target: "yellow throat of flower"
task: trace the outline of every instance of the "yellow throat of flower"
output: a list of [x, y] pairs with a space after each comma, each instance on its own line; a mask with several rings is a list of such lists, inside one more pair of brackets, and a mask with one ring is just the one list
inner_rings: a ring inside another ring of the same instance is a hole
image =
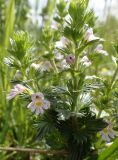
[[43, 102], [42, 101], [39, 101], [35, 102], [35, 104], [37, 107], [41, 107], [43, 104]]
[[108, 127], [107, 127], [103, 129], [104, 133], [107, 134], [109, 133]]

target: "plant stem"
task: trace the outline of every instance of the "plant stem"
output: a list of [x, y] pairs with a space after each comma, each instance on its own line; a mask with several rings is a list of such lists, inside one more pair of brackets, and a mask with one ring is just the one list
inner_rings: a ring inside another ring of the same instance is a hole
[[24, 152], [30, 152], [35, 154], [36, 153], [45, 154], [49, 154], [62, 155], [60, 154], [64, 155], [69, 153], [68, 152], [64, 150], [43, 150], [28, 148], [23, 148], [15, 147], [17, 148], [11, 147], [0, 147], [0, 150], [3, 151], [11, 151]]
[[112, 78], [110, 86], [110, 88], [111, 90], [113, 86], [117, 75], [118, 73], [118, 65], [117, 67]]
[[74, 93], [73, 91], [72, 97], [73, 101], [72, 102], [72, 111], [75, 111], [75, 108], [77, 104], [78, 97], [78, 93], [76, 92], [75, 92], [77, 89], [77, 78], [75, 74], [75, 71], [78, 70], [78, 62], [79, 54], [77, 54], [78, 50], [77, 51], [78, 45], [76, 41], [75, 44], [75, 63], [73, 67], [73, 71], [72, 69], [71, 74], [73, 81], [73, 89]]
[[51, 60], [51, 63], [56, 73], [58, 73], [58, 68], [57, 68], [54, 60], [55, 59]]

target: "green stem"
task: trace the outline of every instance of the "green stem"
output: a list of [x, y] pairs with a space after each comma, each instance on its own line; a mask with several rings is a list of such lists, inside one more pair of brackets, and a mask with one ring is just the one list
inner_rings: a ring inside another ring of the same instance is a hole
[[112, 78], [110, 86], [110, 89], [112, 89], [117, 75], [118, 73], [118, 65], [117, 67]]
[[72, 111], [75, 111], [75, 106], [76, 108], [78, 96], [77, 93], [75, 94], [73, 94], [73, 98], [72, 107]]
[[78, 49], [78, 45], [75, 41], [75, 63], [73, 67], [73, 71], [72, 69], [71, 74], [73, 82], [73, 91], [74, 91], [72, 94], [72, 111], [75, 111], [75, 109], [77, 105], [78, 95], [79, 95], [78, 92], [75, 92], [77, 89], [77, 78], [75, 74], [75, 70], [78, 70], [78, 62], [79, 54], [76, 52], [78, 52], [77, 47]]
[[52, 61], [51, 59], [51, 63], [56, 73], [58, 73], [58, 68], [56, 66], [54, 58]]
[[78, 70], [78, 61], [79, 55], [76, 55], [75, 58], [75, 64], [74, 68]]
[[78, 60], [79, 56], [78, 51], [78, 45], [76, 41], [75, 44], [75, 62], [74, 69], [76, 70], [77, 69], [78, 71]]
[[77, 89], [77, 79], [74, 73], [74, 70], [71, 71], [71, 75], [73, 82], [73, 87], [72, 100], [72, 111], [75, 111], [75, 108], [77, 104], [78, 94], [79, 93], [75, 92]]

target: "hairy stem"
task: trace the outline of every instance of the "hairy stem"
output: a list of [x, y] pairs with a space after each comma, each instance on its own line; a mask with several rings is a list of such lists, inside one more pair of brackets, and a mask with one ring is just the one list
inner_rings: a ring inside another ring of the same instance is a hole
[[24, 152], [28, 152], [32, 153], [36, 154], [34, 153], [47, 154], [51, 154], [60, 155], [63, 154], [61, 155], [68, 154], [68, 152], [64, 150], [43, 150], [28, 148], [23, 148], [15, 147], [17, 148], [11, 147], [0, 147], [0, 150], [3, 151], [11, 151]]
[[55, 59], [51, 60], [51, 63], [56, 73], [58, 73], [58, 68], [57, 68], [54, 60]]
[[110, 89], [112, 89], [117, 75], [118, 73], [118, 65], [117, 67], [112, 78], [110, 86]]

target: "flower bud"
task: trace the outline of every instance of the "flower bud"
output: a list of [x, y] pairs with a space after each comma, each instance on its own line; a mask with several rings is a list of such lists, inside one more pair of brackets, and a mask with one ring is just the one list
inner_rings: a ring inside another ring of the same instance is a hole
[[69, 64], [74, 64], [75, 62], [75, 55], [71, 54], [70, 54], [66, 56], [66, 63]]
[[16, 80], [20, 80], [24, 77], [23, 76], [20, 70], [17, 70], [14, 76], [14, 79]]
[[104, 50], [103, 49], [103, 45], [102, 44], [98, 44], [96, 48], [95, 47], [95, 52], [102, 54], [106, 56], [108, 55], [108, 52]]

